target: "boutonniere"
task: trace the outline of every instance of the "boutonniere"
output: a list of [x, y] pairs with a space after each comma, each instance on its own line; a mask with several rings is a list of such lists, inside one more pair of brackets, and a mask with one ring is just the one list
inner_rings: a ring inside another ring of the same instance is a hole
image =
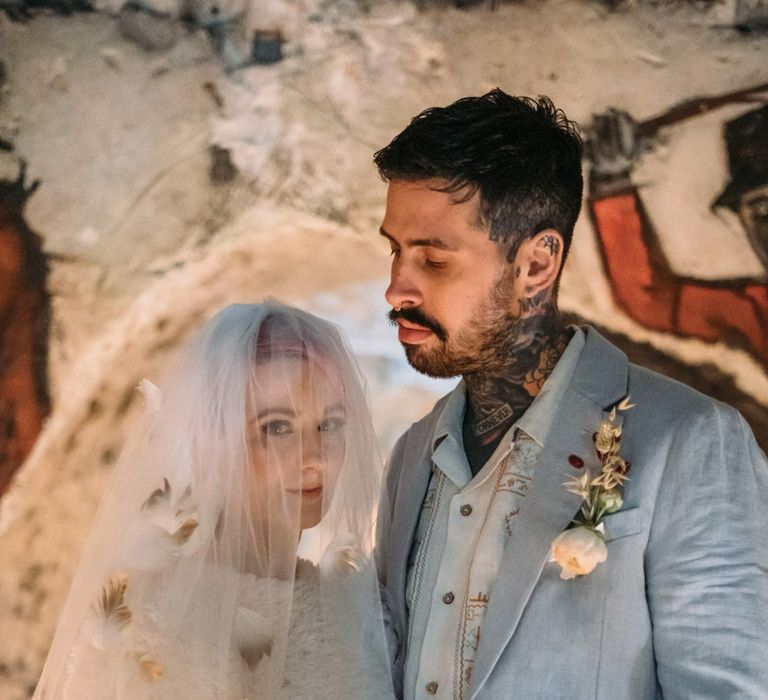
[[552, 543], [552, 559], [561, 566], [560, 579], [570, 579], [588, 574], [600, 563], [604, 562], [607, 557], [603, 519], [605, 515], [618, 511], [623, 506], [622, 485], [628, 478], [630, 464], [620, 456], [622, 429], [617, 423], [618, 412], [630, 410], [633, 406], [627, 397], [612, 408], [607, 418], [603, 421], [594, 436], [595, 447], [601, 466], [595, 475], [587, 467], [581, 476], [571, 478], [563, 484], [568, 491], [582, 497], [583, 501], [578, 514], [573, 520], [574, 526], [561, 533]]

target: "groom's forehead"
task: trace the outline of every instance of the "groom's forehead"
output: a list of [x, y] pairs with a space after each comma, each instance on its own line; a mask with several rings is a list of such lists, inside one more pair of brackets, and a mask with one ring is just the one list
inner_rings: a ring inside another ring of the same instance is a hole
[[384, 221], [415, 222], [433, 221], [438, 222], [458, 222], [471, 226], [479, 225], [478, 209], [481, 199], [479, 190], [473, 191], [465, 187], [457, 191], [448, 190], [450, 183], [441, 179], [431, 179], [415, 181], [392, 180], [388, 186]]
[[460, 246], [459, 235], [452, 233], [439, 233], [432, 235], [424, 235], [422, 236], [417, 233], [407, 234], [409, 233], [392, 234], [382, 225], [379, 230], [379, 234], [394, 244], [409, 247], [427, 247], [434, 248], [451, 252], [458, 250]]
[[490, 232], [486, 227], [478, 223], [474, 206], [470, 205], [469, 211], [465, 210], [454, 217], [431, 216], [426, 212], [415, 209], [411, 212], [392, 212], [388, 210], [379, 229], [379, 234], [393, 245], [402, 248], [430, 248], [447, 252], [457, 252], [469, 246], [481, 244], [490, 240]]

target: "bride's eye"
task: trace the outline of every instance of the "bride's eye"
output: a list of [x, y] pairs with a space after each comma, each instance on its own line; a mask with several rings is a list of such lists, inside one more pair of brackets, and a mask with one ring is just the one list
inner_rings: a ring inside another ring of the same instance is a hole
[[321, 432], [334, 432], [339, 430], [346, 425], [346, 419], [342, 417], [330, 417], [325, 419], [319, 424], [318, 429]]
[[266, 435], [272, 435], [276, 436], [289, 434], [293, 432], [293, 428], [290, 422], [286, 420], [273, 420], [262, 424], [261, 429], [262, 433]]

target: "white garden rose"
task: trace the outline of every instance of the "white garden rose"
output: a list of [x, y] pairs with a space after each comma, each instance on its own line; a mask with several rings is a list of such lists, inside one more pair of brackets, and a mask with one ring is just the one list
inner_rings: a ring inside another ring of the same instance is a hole
[[561, 566], [560, 579], [569, 579], [588, 574], [600, 563], [604, 562], [607, 557], [607, 551], [605, 543], [601, 534], [590, 528], [581, 526], [564, 531], [552, 542], [552, 559]]

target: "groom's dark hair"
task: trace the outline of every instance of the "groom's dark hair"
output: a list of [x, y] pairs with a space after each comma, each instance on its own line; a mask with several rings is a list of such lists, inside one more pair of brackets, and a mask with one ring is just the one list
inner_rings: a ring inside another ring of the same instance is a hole
[[502, 245], [509, 261], [513, 259], [522, 241], [547, 228], [556, 229], [564, 238], [564, 257], [569, 248], [575, 223], [580, 210], [583, 186], [581, 165], [582, 145], [577, 126], [546, 97], [532, 98], [510, 96], [498, 88], [479, 97], [463, 98], [446, 107], [435, 107], [424, 110], [388, 145], [375, 154], [374, 161], [383, 179], [414, 181], [436, 178], [446, 181], [439, 191], [455, 194], [458, 202], [466, 201], [479, 192], [478, 224], [489, 228], [490, 239]]

